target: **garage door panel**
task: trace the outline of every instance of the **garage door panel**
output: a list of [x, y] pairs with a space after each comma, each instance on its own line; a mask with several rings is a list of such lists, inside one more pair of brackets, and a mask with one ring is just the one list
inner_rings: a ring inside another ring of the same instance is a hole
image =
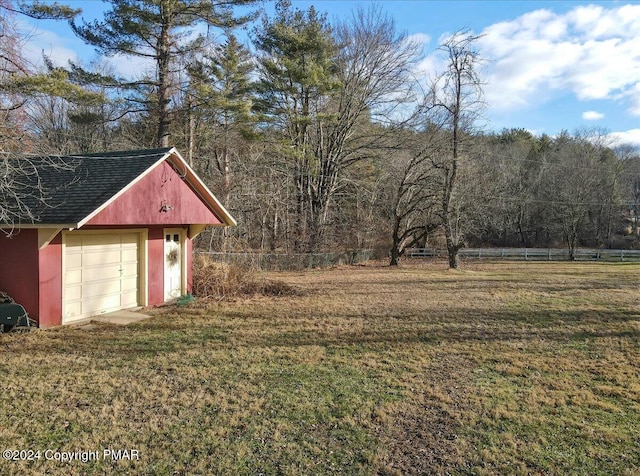
[[82, 253], [77, 251], [67, 252], [65, 259], [65, 266], [67, 270], [77, 268], [81, 268], [82, 264]]
[[76, 285], [72, 286], [68, 286], [65, 290], [65, 298], [67, 302], [76, 301], [80, 301], [82, 297], [82, 286], [80, 285]]
[[85, 284], [82, 287], [82, 299], [91, 298], [100, 296], [120, 294], [121, 290], [121, 284], [119, 280], [104, 280], [104, 281]]
[[134, 307], [138, 304], [137, 295], [138, 297], [137, 291], [129, 291], [131, 292], [126, 292], [122, 294], [122, 299], [121, 304], [122, 308]]
[[133, 276], [129, 277], [126, 277], [121, 280], [121, 291], [125, 292], [136, 291], [137, 291], [137, 286], [138, 280], [137, 276]]
[[83, 267], [92, 266], [101, 266], [108, 263], [114, 263], [119, 264], [121, 260], [121, 254], [120, 250], [103, 250], [99, 251], [92, 251], [87, 253], [83, 253], [82, 260]]
[[123, 247], [122, 252], [122, 261], [127, 262], [137, 262], [138, 260], [138, 252], [137, 248], [132, 248], [128, 249]]
[[81, 284], [82, 280], [82, 273], [81, 269], [73, 269], [71, 270], [67, 269], [65, 276], [66, 285], [69, 286], [79, 284]]
[[120, 234], [85, 234], [81, 236], [83, 246], [98, 246], [102, 248], [107, 248], [115, 246], [119, 247], [120, 243]]
[[121, 301], [120, 296], [110, 295], [112, 296], [101, 296], [89, 299], [83, 299], [82, 304], [82, 315], [85, 316], [97, 315], [121, 309], [120, 305]]
[[108, 280], [119, 279], [121, 276], [121, 266], [118, 262], [114, 264], [106, 264], [102, 266], [92, 265], [94, 266], [88, 266], [84, 268], [82, 274], [83, 276], [82, 281], [86, 283], [89, 282], [97, 282], [103, 280]]
[[136, 233], [127, 233], [99, 234], [78, 232], [65, 235], [64, 311], [63, 322], [69, 322], [87, 317], [139, 305], [139, 253], [138, 249], [140, 235]]
[[78, 302], [73, 302], [67, 303], [65, 307], [66, 311], [65, 312], [65, 316], [66, 320], [73, 320], [73, 318], [79, 318], [79, 316], [82, 316], [82, 305], [81, 301], [76, 301]]
[[125, 233], [119, 235], [122, 244], [128, 244], [137, 247], [139, 236], [137, 233]]
[[130, 263], [124, 263], [118, 268], [119, 272], [123, 278], [130, 277], [137, 277], [138, 273], [138, 264], [134, 262], [134, 263], [128, 262]]

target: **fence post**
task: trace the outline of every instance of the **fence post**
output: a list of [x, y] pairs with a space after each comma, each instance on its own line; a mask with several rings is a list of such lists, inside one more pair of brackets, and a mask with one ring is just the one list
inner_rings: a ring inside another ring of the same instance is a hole
[[548, 261], [551, 261], [551, 250], [552, 249], [548, 248]]
[[621, 250], [621, 261], [624, 262], [624, 250]]
[[525, 250], [525, 261], [528, 261], [528, 251], [526, 247]]

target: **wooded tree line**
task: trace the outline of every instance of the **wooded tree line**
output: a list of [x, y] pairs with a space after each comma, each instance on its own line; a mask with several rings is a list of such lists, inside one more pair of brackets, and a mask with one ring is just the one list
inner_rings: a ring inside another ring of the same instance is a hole
[[[438, 48], [445, 67], [431, 79], [415, 76], [421, 48], [396, 29], [393, 19], [376, 6], [355, 10], [351, 17], [334, 24], [313, 8], [301, 11], [287, 1], [278, 1], [271, 15], [257, 13], [253, 0], [109, 0], [104, 18], [86, 23], [78, 10], [57, 4], [0, 0], [0, 147], [3, 152], [2, 210], [9, 210], [16, 199], [21, 171], [9, 157], [22, 153], [59, 154], [176, 146], [239, 222], [238, 228], [203, 232], [198, 246], [213, 250], [262, 250], [296, 252], [372, 247], [388, 251], [394, 264], [410, 246], [438, 246], [448, 249], [450, 266], [457, 266], [457, 251], [464, 246], [556, 246], [639, 247], [637, 224], [640, 207], [640, 154], [632, 148], [612, 148], [602, 132], [593, 130], [539, 137], [517, 128], [494, 132], [483, 131], [482, 59], [475, 36], [466, 30], [456, 33]], [[71, 63], [61, 68], [45, 57], [46, 71], [34, 71], [20, 52], [24, 37], [14, 24], [17, 15], [68, 21], [73, 32], [105, 57], [124, 54], [141, 65], [138, 76], [125, 78], [100, 59], [89, 65]], [[241, 41], [238, 28], [243, 25], [251, 30], [246, 42]], [[28, 219], [17, 211], [11, 220]]]

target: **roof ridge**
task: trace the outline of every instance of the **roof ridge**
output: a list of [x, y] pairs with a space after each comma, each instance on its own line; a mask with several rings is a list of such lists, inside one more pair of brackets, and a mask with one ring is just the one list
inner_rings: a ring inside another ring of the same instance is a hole
[[63, 157], [86, 158], [111, 157], [142, 157], [163, 154], [163, 155], [175, 148], [173, 147], [164, 147], [160, 148], [124, 150], [119, 150], [100, 152], [84, 153], [80, 153], [64, 155], [54, 155], [49, 157]]

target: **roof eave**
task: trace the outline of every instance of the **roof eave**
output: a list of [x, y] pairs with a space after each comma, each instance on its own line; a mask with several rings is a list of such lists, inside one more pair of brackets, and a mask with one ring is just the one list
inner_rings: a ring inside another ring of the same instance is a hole
[[0, 224], [0, 229], [6, 229], [10, 228], [15, 229], [52, 229], [56, 228], [63, 229], [69, 229], [71, 230], [79, 227], [78, 223], [30, 223], [28, 224]]

